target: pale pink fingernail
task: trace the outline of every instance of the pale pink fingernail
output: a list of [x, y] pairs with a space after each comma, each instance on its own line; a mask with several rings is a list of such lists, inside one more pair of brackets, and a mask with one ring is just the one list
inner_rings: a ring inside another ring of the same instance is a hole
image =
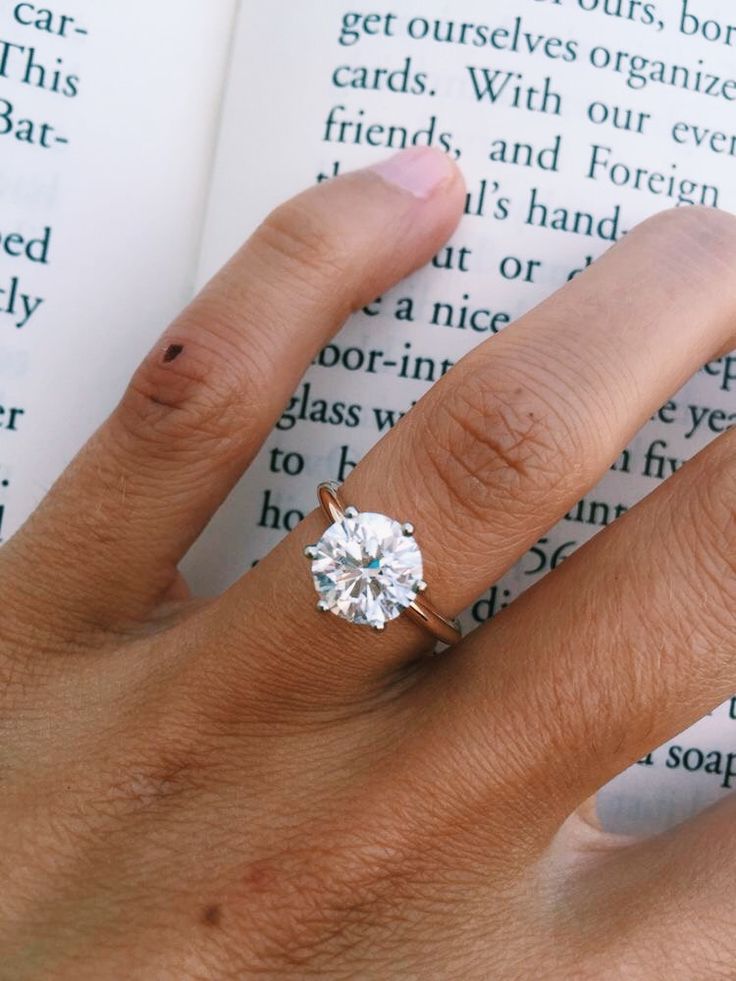
[[387, 159], [369, 168], [385, 180], [422, 199], [430, 197], [444, 183], [448, 183], [455, 177], [455, 168], [444, 152], [426, 147], [414, 147], [402, 151]]

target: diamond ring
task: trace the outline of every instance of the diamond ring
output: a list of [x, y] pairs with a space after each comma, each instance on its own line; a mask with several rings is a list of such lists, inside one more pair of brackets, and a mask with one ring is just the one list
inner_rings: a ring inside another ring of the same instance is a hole
[[309, 559], [315, 588], [320, 597], [317, 607], [321, 612], [330, 612], [350, 622], [369, 626], [379, 631], [404, 612], [445, 644], [452, 645], [462, 638], [458, 623], [440, 615], [423, 596], [428, 587], [423, 578], [423, 558], [411, 524], [401, 523], [382, 514], [358, 511], [355, 507], [343, 507], [337, 483], [324, 483], [319, 486], [319, 501], [326, 516], [332, 523], [318, 543], [305, 548], [305, 555]]

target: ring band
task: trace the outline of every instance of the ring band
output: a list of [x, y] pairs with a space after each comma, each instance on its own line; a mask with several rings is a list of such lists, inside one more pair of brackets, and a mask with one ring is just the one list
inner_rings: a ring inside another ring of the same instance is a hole
[[305, 549], [305, 556], [311, 560], [313, 581], [320, 598], [318, 609], [322, 612], [331, 612], [351, 622], [383, 630], [387, 622], [404, 613], [447, 646], [457, 643], [462, 636], [459, 624], [442, 616], [426, 599], [427, 584], [423, 579], [423, 559], [411, 524], [398, 522], [382, 514], [363, 512], [344, 506], [337, 483], [330, 482], [319, 485], [318, 496], [323, 512], [331, 524], [318, 543]]

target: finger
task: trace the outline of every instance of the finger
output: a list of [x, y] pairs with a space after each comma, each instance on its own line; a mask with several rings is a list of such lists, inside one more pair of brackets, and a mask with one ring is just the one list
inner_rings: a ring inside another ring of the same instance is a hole
[[[618, 966], [617, 977], [665, 978], [669, 981], [691, 981], [695, 979], [731, 978], [736, 976], [736, 915], [734, 911], [734, 875], [736, 864], [733, 824], [736, 813], [736, 798], [727, 798], [687, 823], [657, 836], [622, 847], [597, 847], [598, 855], [589, 854], [573, 870], [557, 932], [558, 942], [562, 950], [579, 946], [581, 923], [585, 923], [588, 950], [600, 950], [599, 974], [591, 964], [592, 977], [605, 977], [612, 962]], [[611, 939], [615, 937], [616, 949], [611, 950]]]
[[[719, 438], [620, 520], [607, 528], [497, 618], [467, 638], [453, 664], [442, 665], [422, 695], [423, 715], [429, 718], [441, 708], [445, 725], [423, 735], [440, 772], [458, 772], [457, 756], [471, 746], [477, 758], [493, 758], [498, 784], [513, 785], [520, 801], [545, 800], [537, 815], [546, 831], [611, 778], [682, 731], [731, 696], [736, 688], [736, 583], [734, 557], [736, 542], [736, 431]], [[450, 736], [446, 722], [449, 714], [453, 719]]]
[[347, 175], [308, 190], [272, 213], [238, 254], [175, 321], [138, 370], [118, 409], [80, 454], [16, 544], [32, 553], [36, 578], [48, 577], [50, 593], [63, 565], [65, 607], [71, 611], [79, 604], [88, 618], [102, 620], [142, 616], [167, 593], [175, 577], [178, 562], [255, 455], [311, 360], [349, 315], [429, 259], [457, 225], [464, 201], [464, 187], [458, 169], [438, 150], [412, 149], [372, 168]]
[[[728, 216], [702, 210], [665, 214], [639, 227], [588, 271], [505, 332], [478, 348], [457, 365], [365, 459], [346, 481], [343, 497], [361, 510], [382, 512], [415, 525], [431, 601], [446, 615], [454, 616], [498, 578], [599, 480], [642, 424], [701, 364], [734, 341], [736, 305], [736, 223]], [[305, 628], [313, 639], [310, 654], [297, 668], [342, 687], [342, 679], [378, 678], [427, 642], [422, 632], [402, 618], [378, 637], [337, 618], [317, 616], [313, 586], [300, 550], [320, 538], [325, 528], [324, 518], [317, 512], [223, 600], [233, 641], [241, 634], [240, 620], [244, 596], [271, 608], [289, 608], [290, 618], [268, 623], [265, 649], [279, 652], [270, 662], [289, 682]]]

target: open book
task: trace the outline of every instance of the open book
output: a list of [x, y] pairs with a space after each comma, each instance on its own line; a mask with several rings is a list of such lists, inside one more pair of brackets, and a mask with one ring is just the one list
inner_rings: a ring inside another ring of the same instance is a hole
[[[469, 188], [466, 216], [453, 240], [427, 268], [355, 317], [312, 367], [255, 466], [187, 559], [185, 571], [196, 590], [210, 593], [229, 584], [313, 507], [317, 482], [341, 477], [450, 365], [585, 267], [640, 220], [662, 208], [695, 204], [736, 209], [736, 13], [730, 0], [411, 0], [356, 9], [341, 1], [238, 0], [74, 0], [53, 6], [8, 0], [0, 5], [0, 539], [6, 540], [32, 510], [80, 445], [113, 407], [133, 369], [171, 318], [277, 203], [314, 181], [376, 160], [407, 144], [442, 146], [464, 168]], [[736, 358], [725, 357], [707, 366], [641, 433], [602, 483], [464, 616], [466, 628], [487, 619], [645, 494], [736, 419]], [[601, 813], [608, 827], [643, 831], [669, 824], [729, 791], [736, 782], [736, 699], [631, 769], [602, 792]]]

